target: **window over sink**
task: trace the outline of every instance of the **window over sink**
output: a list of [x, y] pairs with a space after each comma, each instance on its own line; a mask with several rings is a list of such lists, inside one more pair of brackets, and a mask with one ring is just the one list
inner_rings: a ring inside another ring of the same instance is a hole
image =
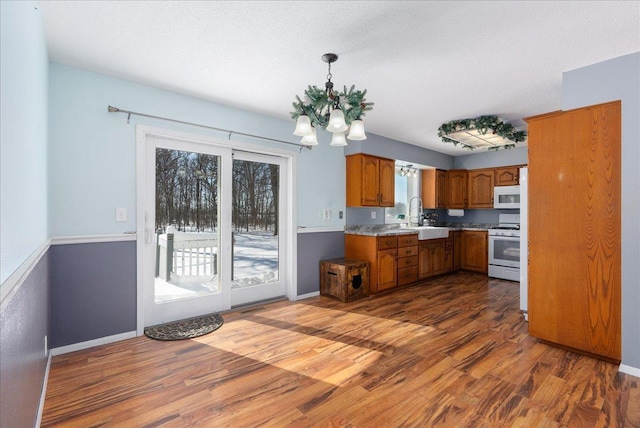
[[[402, 223], [409, 223], [409, 203], [412, 197], [420, 197], [420, 166], [414, 164], [409, 169], [407, 163], [403, 162], [396, 162], [395, 169], [395, 202], [394, 207], [385, 208], [385, 224]], [[414, 200], [414, 210], [416, 210], [417, 203]], [[400, 174], [403, 170], [406, 174]], [[416, 171], [415, 175], [412, 171]], [[414, 212], [414, 216], [417, 214]]]

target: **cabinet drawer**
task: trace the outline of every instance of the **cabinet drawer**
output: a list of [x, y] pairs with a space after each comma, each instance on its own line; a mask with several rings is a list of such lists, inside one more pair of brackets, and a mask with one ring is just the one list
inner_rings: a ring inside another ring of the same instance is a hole
[[398, 285], [403, 285], [408, 284], [414, 282], [418, 280], [418, 269], [416, 265], [411, 267], [407, 267], [398, 269]]
[[418, 236], [417, 234], [413, 234], [411, 235], [404, 235], [398, 236], [397, 241], [397, 246], [400, 247], [405, 247], [414, 246], [418, 245]]
[[398, 248], [398, 257], [402, 257], [417, 256], [418, 254], [418, 246], [413, 246], [409, 247], [404, 247]]
[[417, 266], [418, 264], [418, 256], [416, 255], [417, 256], [404, 257], [398, 258], [398, 269], [413, 266]]
[[445, 248], [448, 252], [448, 250], [453, 250], [453, 238], [449, 238], [451, 239], [446, 239], [445, 244]]
[[388, 236], [386, 237], [379, 237], [378, 240], [378, 250], [390, 249], [398, 247], [397, 246], [398, 240], [396, 236]]

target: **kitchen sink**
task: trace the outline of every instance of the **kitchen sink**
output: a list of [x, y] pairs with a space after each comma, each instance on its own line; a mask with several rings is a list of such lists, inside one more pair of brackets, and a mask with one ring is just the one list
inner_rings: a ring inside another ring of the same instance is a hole
[[447, 238], [449, 234], [449, 228], [445, 227], [429, 226], [413, 226], [409, 227], [404, 227], [405, 230], [417, 231], [419, 240], [435, 239], [442, 238]]

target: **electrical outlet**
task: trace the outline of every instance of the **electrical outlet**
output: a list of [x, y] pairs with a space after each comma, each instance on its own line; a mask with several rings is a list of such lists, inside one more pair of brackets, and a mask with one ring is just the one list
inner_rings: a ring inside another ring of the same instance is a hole
[[377, 215], [376, 211], [371, 211], [371, 219], [376, 219]]
[[323, 212], [323, 218], [324, 220], [328, 220], [330, 219], [330, 215], [331, 211], [330, 209], [324, 209]]
[[343, 219], [343, 211], [339, 211], [339, 219]]

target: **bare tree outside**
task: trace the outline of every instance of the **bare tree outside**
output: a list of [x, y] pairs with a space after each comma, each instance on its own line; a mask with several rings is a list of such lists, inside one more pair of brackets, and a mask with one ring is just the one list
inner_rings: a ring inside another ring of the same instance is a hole
[[155, 223], [158, 239], [158, 262], [156, 267], [157, 277], [167, 284], [192, 290], [201, 286], [209, 290], [217, 289], [219, 240], [218, 229], [220, 209], [232, 209], [233, 247], [232, 288], [242, 287], [267, 283], [278, 280], [278, 235], [279, 165], [234, 159], [232, 174], [232, 207], [220, 207], [220, 156], [159, 148], [156, 151], [156, 207]]

